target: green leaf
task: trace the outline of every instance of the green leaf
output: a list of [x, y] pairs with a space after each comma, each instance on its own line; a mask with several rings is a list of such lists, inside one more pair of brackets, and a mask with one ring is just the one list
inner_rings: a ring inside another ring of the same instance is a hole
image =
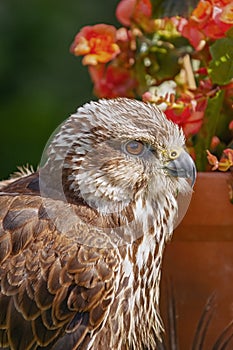
[[208, 70], [213, 83], [217, 84], [222, 85], [228, 84], [233, 78], [233, 39], [231, 36], [231, 32], [229, 32], [229, 37], [223, 38], [218, 40], [210, 47], [210, 51], [212, 58]]
[[213, 98], [209, 98], [203, 122], [201, 129], [196, 137], [195, 151], [196, 155], [196, 163], [198, 171], [205, 171], [206, 169], [207, 163], [206, 150], [210, 148], [212, 137], [216, 135], [216, 130], [219, 119], [221, 114], [222, 104], [224, 96], [224, 91], [220, 90]]
[[233, 38], [233, 27], [232, 27], [226, 32], [226, 36], [230, 38]]

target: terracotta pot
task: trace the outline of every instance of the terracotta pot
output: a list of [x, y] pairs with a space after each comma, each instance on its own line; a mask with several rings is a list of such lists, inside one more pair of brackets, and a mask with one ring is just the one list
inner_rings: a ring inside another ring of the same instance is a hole
[[[199, 173], [194, 190], [194, 194], [188, 211], [182, 222], [175, 231], [171, 243], [166, 247], [163, 264], [161, 300], [161, 311], [166, 327], [168, 327], [167, 314], [168, 305], [167, 288], [167, 282], [171, 282], [176, 305], [176, 311], [180, 349], [190, 349], [196, 328], [205, 304], [209, 296], [214, 292], [216, 293], [216, 305], [213, 316], [209, 325], [203, 349], [212, 349], [213, 344], [218, 336], [233, 318], [233, 205], [229, 200], [229, 186], [227, 182], [233, 179], [231, 173]], [[229, 348], [233, 350], [233, 340]]]

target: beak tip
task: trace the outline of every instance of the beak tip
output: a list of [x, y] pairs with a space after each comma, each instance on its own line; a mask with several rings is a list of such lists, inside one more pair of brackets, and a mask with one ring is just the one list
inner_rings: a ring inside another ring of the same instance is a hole
[[186, 178], [191, 180], [191, 186], [193, 187], [195, 183], [197, 174], [196, 167], [194, 162], [190, 155], [185, 151], [180, 154], [180, 155], [177, 159], [173, 160], [171, 160], [166, 168], [169, 174], [175, 177], [179, 177]]
[[190, 177], [192, 181], [191, 183], [192, 187], [193, 188], [196, 181], [197, 173], [197, 171], [195, 165], [193, 165], [192, 173]]

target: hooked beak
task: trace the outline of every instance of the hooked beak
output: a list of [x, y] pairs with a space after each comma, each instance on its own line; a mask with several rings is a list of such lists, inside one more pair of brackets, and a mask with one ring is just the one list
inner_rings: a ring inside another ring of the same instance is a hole
[[194, 162], [191, 157], [186, 151], [182, 151], [178, 158], [175, 159], [170, 161], [169, 162], [165, 168], [171, 176], [177, 177], [181, 177], [191, 179], [191, 182], [192, 188], [194, 184], [196, 179], [196, 168]]

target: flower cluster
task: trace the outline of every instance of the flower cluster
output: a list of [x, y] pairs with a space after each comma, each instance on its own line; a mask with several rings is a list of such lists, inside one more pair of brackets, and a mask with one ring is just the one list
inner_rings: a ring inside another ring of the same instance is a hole
[[[226, 170], [232, 167], [232, 145], [229, 146], [233, 138], [233, 1], [227, 0], [200, 0], [187, 18], [181, 15], [169, 17], [160, 16], [158, 9], [158, 2], [154, 0], [120, 0], [116, 10], [116, 16], [122, 27], [118, 28], [104, 24], [99, 24], [82, 28], [75, 38], [70, 50], [74, 55], [83, 56], [83, 64], [88, 66], [89, 72], [94, 85], [94, 91], [97, 96], [108, 98], [123, 97], [140, 98], [148, 102], [157, 104], [163, 110], [167, 117], [182, 127], [187, 139], [187, 145], [196, 162], [198, 170], [205, 170], [212, 165], [213, 169]], [[210, 150], [207, 158], [206, 149]], [[216, 157], [221, 158], [219, 162]]]
[[233, 22], [233, 3], [228, 0], [203, 0], [198, 3], [196, 8], [192, 13], [189, 19], [183, 19], [181, 23], [179, 29], [182, 35], [187, 38], [196, 50], [200, 50], [206, 41], [213, 40], [221, 38], [225, 36], [227, 30], [231, 29]]

